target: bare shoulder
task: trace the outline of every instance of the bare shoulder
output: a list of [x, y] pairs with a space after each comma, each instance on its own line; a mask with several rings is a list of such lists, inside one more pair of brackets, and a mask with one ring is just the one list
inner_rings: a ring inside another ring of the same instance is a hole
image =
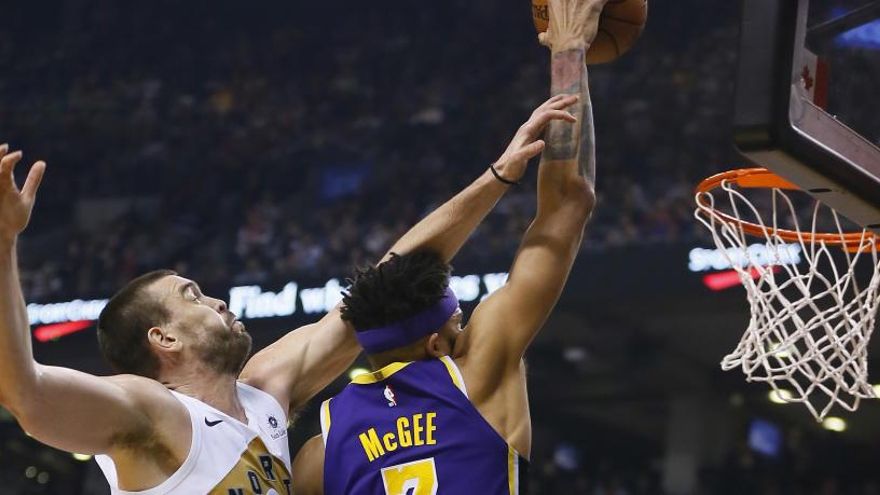
[[256, 372], [258, 366], [249, 367], [247, 364], [245, 368], [238, 378], [239, 382], [257, 389], [268, 394], [274, 398], [288, 416], [292, 416], [294, 412], [290, 410], [289, 391], [289, 387], [283, 379], [275, 377], [271, 374]]
[[504, 380], [515, 379], [519, 363], [506, 354], [506, 350], [494, 334], [501, 333], [501, 328], [489, 317], [484, 308], [477, 308], [468, 324], [457, 339], [451, 356], [460, 370], [464, 378], [472, 399], [481, 396], [479, 391], [484, 390], [488, 393], [498, 389]]
[[499, 397], [504, 395], [510, 388], [519, 389], [525, 379], [525, 359], [520, 359], [516, 362], [516, 366], [500, 365], [500, 360], [487, 359], [483, 356], [473, 353], [468, 353], [466, 348], [452, 355], [453, 360], [458, 368], [467, 388], [469, 399], [479, 409], [481, 405], [493, 402]]
[[158, 381], [138, 375], [123, 374], [103, 378], [126, 391], [127, 398], [135, 408], [143, 412], [149, 419], [153, 429], [160, 429], [169, 426], [168, 422], [189, 425], [189, 415], [184, 405], [176, 399], [169, 389]]
[[166, 480], [182, 466], [191, 449], [193, 431], [190, 415], [186, 407], [160, 382], [144, 377], [133, 375], [117, 375], [104, 378], [125, 391], [126, 399], [141, 412], [145, 419], [138, 428], [129, 429], [115, 436], [112, 441], [113, 447], [108, 453], [114, 461], [120, 486], [127, 486], [135, 492], [157, 486]]
[[148, 406], [153, 403], [167, 404], [171, 402], [178, 402], [167, 387], [153, 379], [141, 376], [128, 374], [122, 374], [104, 377], [104, 379], [125, 390], [131, 398]]
[[453, 359], [459, 368], [467, 390], [469, 400], [493, 429], [522, 455], [529, 457], [531, 450], [531, 420], [529, 411], [525, 359], [519, 359], [516, 366], [496, 366], [482, 358], [466, 354], [462, 354]]

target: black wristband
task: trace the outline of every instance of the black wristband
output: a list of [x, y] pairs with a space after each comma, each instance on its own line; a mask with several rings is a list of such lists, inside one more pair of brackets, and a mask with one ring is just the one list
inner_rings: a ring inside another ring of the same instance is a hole
[[511, 185], [515, 186], [520, 185], [521, 182], [508, 180], [501, 176], [495, 168], [495, 164], [494, 163], [490, 165], [490, 169], [497, 180], [507, 185]]

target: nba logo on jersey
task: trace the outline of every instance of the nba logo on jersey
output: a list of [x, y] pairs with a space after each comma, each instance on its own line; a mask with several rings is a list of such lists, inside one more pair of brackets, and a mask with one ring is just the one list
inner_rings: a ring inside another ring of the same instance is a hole
[[396, 398], [394, 393], [390, 386], [386, 385], [384, 391], [384, 396], [388, 401], [388, 407], [396, 407], [397, 405]]

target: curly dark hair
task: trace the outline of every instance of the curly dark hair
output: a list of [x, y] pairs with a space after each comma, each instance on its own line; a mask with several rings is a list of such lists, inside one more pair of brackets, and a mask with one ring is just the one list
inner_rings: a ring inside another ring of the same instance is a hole
[[354, 278], [348, 280], [350, 287], [347, 292], [343, 293], [342, 319], [352, 323], [357, 330], [364, 330], [379, 327], [404, 320], [427, 309], [444, 297], [449, 280], [452, 267], [444, 261], [438, 253], [428, 250], [423, 250], [401, 255], [392, 253], [391, 258], [377, 266], [364, 267], [356, 270]]

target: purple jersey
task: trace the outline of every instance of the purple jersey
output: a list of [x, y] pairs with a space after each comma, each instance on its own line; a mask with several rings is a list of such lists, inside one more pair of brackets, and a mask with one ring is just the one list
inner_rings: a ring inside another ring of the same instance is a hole
[[526, 493], [525, 479], [527, 464], [487, 422], [469, 400], [460, 372], [451, 357], [407, 363], [394, 363], [376, 372], [360, 375], [339, 394], [322, 405], [321, 420], [325, 444], [324, 495], [517, 495]]

